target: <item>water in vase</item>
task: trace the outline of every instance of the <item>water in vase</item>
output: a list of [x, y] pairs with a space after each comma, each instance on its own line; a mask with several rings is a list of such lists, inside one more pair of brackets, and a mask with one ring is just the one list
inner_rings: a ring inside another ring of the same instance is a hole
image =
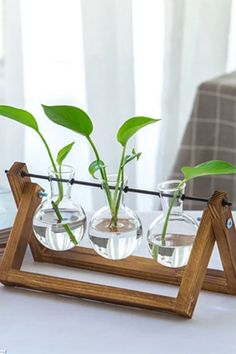
[[116, 260], [125, 258], [129, 256], [139, 245], [141, 241], [142, 237], [142, 229], [141, 225], [136, 223], [132, 220], [126, 219], [120, 219], [117, 226], [115, 230], [110, 230], [109, 227], [110, 219], [102, 219], [94, 225], [89, 229], [89, 235], [90, 241], [95, 251], [102, 256], [106, 258]]
[[47, 199], [43, 200], [39, 207], [36, 209], [33, 220], [33, 229], [38, 240], [44, 247], [57, 251], [64, 251], [72, 248], [79, 244], [84, 234], [86, 227], [86, 216], [82, 207], [73, 201], [71, 197], [71, 179], [74, 178], [74, 171], [71, 166], [63, 165], [60, 168], [60, 172], [55, 172], [51, 166], [49, 169], [49, 177], [62, 179], [66, 182], [60, 182], [51, 179], [50, 184], [51, 193]]
[[60, 251], [67, 250], [74, 247], [65, 228], [65, 225], [69, 226], [78, 243], [82, 238], [84, 234], [86, 226], [86, 217], [81, 218], [81, 214], [76, 211], [78, 210], [72, 210], [60, 209], [63, 220], [60, 224], [58, 220], [53, 209], [44, 209], [40, 214], [40, 216], [36, 215], [33, 222], [33, 228], [36, 236], [40, 243], [46, 247], [50, 249]]
[[[183, 207], [183, 201], [181, 197], [184, 192], [184, 186], [179, 190], [178, 186], [181, 181], [176, 180], [172, 180], [161, 183], [157, 186], [160, 193], [163, 211], [157, 218], [153, 220], [148, 230], [147, 239], [150, 252], [154, 260], [167, 267], [176, 268], [185, 266], [188, 262], [188, 261], [196, 235], [198, 227], [198, 222], [190, 215], [184, 212]], [[168, 195], [173, 195], [176, 191], [178, 187], [179, 194], [174, 203], [169, 213], [169, 209], [173, 199]], [[169, 215], [168, 222], [166, 223], [166, 216]]]
[[159, 263], [163, 265], [168, 267], [175, 268], [181, 267], [186, 265], [188, 261], [192, 248], [193, 243], [196, 235], [167, 234], [164, 243], [161, 239], [161, 235], [153, 235], [149, 240], [149, 247], [153, 258]]

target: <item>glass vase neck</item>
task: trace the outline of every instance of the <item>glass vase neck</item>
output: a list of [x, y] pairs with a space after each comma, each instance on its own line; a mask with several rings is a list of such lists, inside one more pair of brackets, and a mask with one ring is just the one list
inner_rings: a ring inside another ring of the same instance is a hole
[[[56, 172], [52, 165], [49, 167], [48, 171], [49, 181], [50, 179], [51, 198], [55, 198], [56, 197], [62, 199], [65, 197], [67, 198], [71, 198], [71, 185], [70, 181], [74, 178], [74, 168], [68, 165], [64, 165], [58, 166], [57, 164], [56, 168]], [[65, 180], [65, 182], [52, 180], [54, 179], [53, 178], [61, 179]]]
[[120, 200], [120, 205], [124, 205], [124, 188], [128, 185], [128, 181], [126, 177], [123, 178], [125, 179], [120, 179], [119, 183], [117, 186], [118, 175], [116, 174], [108, 174], [107, 176], [107, 180], [102, 180], [102, 189], [104, 190], [105, 196], [105, 201], [107, 206], [109, 206], [108, 196], [108, 192], [109, 193], [114, 203], [115, 199], [117, 200], [119, 193], [120, 195], [120, 191], [122, 188]]
[[[163, 213], [167, 213], [168, 210], [170, 206], [172, 199], [171, 197], [165, 196], [166, 194], [171, 195], [173, 195], [176, 191], [178, 187], [178, 186], [181, 182], [181, 180], [170, 180], [163, 182], [158, 185], [158, 190], [160, 193], [161, 202], [163, 211]], [[184, 193], [185, 189], [185, 183], [180, 189], [177, 197], [171, 211], [171, 214], [178, 214], [183, 212], [183, 202], [181, 198], [181, 197]]]

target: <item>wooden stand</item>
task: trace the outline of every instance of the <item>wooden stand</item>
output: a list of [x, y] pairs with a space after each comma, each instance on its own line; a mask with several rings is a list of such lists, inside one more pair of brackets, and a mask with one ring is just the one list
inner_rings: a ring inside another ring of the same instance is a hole
[[[22, 177], [22, 171], [27, 172], [26, 164], [15, 162], [8, 173], [8, 178], [18, 209], [16, 217], [0, 267], [0, 282], [7, 286], [15, 286], [90, 299], [105, 302], [172, 313], [191, 318], [201, 289], [228, 294], [236, 295], [236, 232], [229, 206], [224, 206], [223, 202], [227, 197], [225, 192], [215, 192], [204, 212], [187, 266], [179, 269], [167, 268], [157, 264], [154, 260], [141, 257], [132, 256], [125, 260], [115, 261], [107, 260], [97, 255], [90, 248], [77, 247], [69, 251], [61, 252], [52, 251], [43, 247], [35, 238], [32, 228], [32, 219], [35, 211], [41, 200], [38, 195], [41, 189], [39, 185], [32, 183], [28, 177]], [[101, 272], [176, 285], [180, 285], [178, 294], [176, 298], [103, 285], [32, 273], [20, 270], [26, 250], [28, 244], [29, 244], [34, 260], [38, 262], [44, 262], [91, 270]], [[207, 268], [215, 242], [218, 246], [224, 271]]]

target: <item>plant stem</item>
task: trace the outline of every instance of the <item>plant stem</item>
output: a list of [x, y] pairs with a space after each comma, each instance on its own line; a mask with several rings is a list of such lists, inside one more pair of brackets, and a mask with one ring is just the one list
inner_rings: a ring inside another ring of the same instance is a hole
[[[61, 215], [60, 211], [58, 207], [59, 203], [62, 201], [63, 197], [63, 186], [62, 182], [58, 181], [58, 200], [57, 198], [56, 202], [52, 202], [52, 205], [55, 212], [58, 218], [58, 219], [60, 223], [63, 219]], [[38, 133], [48, 153], [49, 158], [52, 164], [54, 172], [57, 174], [58, 174], [58, 172], [57, 167], [52, 155], [51, 151], [47, 142], [39, 130]], [[67, 224], [63, 224], [63, 226], [69, 237], [71, 241], [74, 245], [77, 245], [78, 243], [71, 229]], [[59, 176], [61, 179], [61, 166], [59, 166]]]
[[41, 133], [40, 132], [39, 130], [38, 133], [45, 146], [49, 156], [49, 158], [52, 164], [53, 168], [56, 173], [58, 172], [57, 170], [56, 163], [54, 161], [52, 154], [48, 145], [45, 139]]
[[[113, 215], [113, 203], [110, 189], [108, 183], [106, 171], [105, 167], [100, 169], [101, 179], [102, 177], [104, 189], [106, 194], [110, 210]], [[90, 137], [87, 138], [93, 150], [96, 157], [96, 159], [101, 161], [100, 157], [96, 148], [95, 145]]]
[[122, 167], [125, 167], [123, 166], [124, 162], [125, 152], [126, 146], [124, 146], [123, 149], [120, 162], [117, 178], [115, 190], [114, 195], [114, 201], [116, 205], [117, 194], [119, 189], [120, 183], [120, 179], [122, 171]]
[[177, 187], [176, 191], [174, 192], [173, 197], [171, 201], [170, 205], [167, 212], [165, 222], [163, 226], [161, 241], [162, 239], [162, 245], [165, 245], [165, 240], [167, 228], [171, 211], [173, 207], [177, 197], [178, 197], [179, 192], [182, 186], [186, 183], [186, 179], [183, 179], [179, 184]]
[[[56, 201], [55, 202], [56, 206], [57, 204], [57, 207], [62, 200], [64, 195], [63, 187], [63, 183], [60, 181], [58, 181], [58, 197]], [[59, 170], [58, 174], [60, 179], [62, 179], [62, 176], [61, 165], [59, 165]]]
[[[113, 215], [113, 222], [115, 226], [117, 225], [118, 217], [117, 218], [120, 205], [120, 203], [123, 191], [124, 181], [124, 161], [126, 146], [124, 146], [123, 149], [120, 162], [116, 184], [116, 186], [114, 196], [114, 205], [115, 209]], [[117, 195], [118, 193], [118, 197]]]
[[[64, 220], [63, 219], [61, 215], [61, 213], [58, 207], [60, 203], [63, 199], [64, 195], [63, 187], [63, 183], [60, 181], [58, 181], [58, 197], [56, 201], [52, 203], [54, 209], [60, 223]], [[71, 229], [68, 224], [63, 224], [63, 226], [69, 237], [71, 242], [76, 246], [78, 243]], [[58, 174], [60, 179], [62, 178], [61, 164], [60, 166], [59, 164], [59, 170]]]
[[[63, 227], [67, 233], [69, 237], [71, 242], [76, 246], [78, 243], [72, 231], [68, 225], [66, 224], [62, 224]], [[56, 215], [58, 219], [59, 224], [60, 223], [62, 223], [63, 219], [61, 215], [60, 211], [57, 204], [56, 203], [52, 201], [51, 203], [55, 212]]]
[[[51, 152], [46, 140], [45, 139], [42, 134], [41, 134], [39, 130], [38, 133], [45, 146], [49, 156], [49, 158], [52, 164], [54, 172], [57, 174], [58, 174], [58, 172], [56, 164], [54, 160]], [[57, 201], [54, 203], [57, 205], [59, 205], [60, 201], [63, 199], [63, 186], [61, 182], [59, 180], [58, 182], [58, 191], [59, 195]], [[59, 177], [61, 177], [61, 167], [59, 167], [60, 171], [59, 172]]]
[[[105, 167], [100, 169], [100, 173], [103, 181], [103, 184], [107, 199], [111, 214], [111, 220], [109, 226], [111, 228], [115, 226], [116, 228], [118, 219], [118, 213], [120, 205], [121, 197], [123, 192], [124, 176], [124, 160], [125, 156], [126, 146], [124, 146], [123, 149], [117, 176], [116, 184], [114, 193], [113, 197], [110, 190]], [[95, 145], [90, 137], [87, 138], [93, 150], [97, 160], [101, 160]]]
[[118, 215], [120, 204], [123, 191], [124, 183], [124, 168], [122, 168], [122, 174], [119, 192], [118, 197], [115, 203], [115, 209], [113, 217], [115, 227], [117, 225], [118, 217]]

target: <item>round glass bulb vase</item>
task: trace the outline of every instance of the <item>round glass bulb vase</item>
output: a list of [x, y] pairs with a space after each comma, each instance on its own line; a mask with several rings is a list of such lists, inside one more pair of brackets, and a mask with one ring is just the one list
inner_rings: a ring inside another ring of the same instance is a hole
[[[117, 194], [114, 189], [111, 188], [116, 186], [117, 175], [108, 175], [108, 183], [109, 187], [107, 192], [107, 186], [103, 182], [102, 184], [106, 199], [106, 205], [96, 212], [91, 219], [88, 232], [91, 244], [94, 249], [98, 254], [107, 259], [118, 260], [126, 258], [131, 255], [140, 244], [143, 235], [141, 222], [137, 215], [129, 208], [124, 203], [124, 189], [127, 184], [127, 180], [119, 186], [118, 195], [120, 191], [120, 202], [117, 211], [117, 216], [114, 212], [111, 212], [111, 205], [118, 205], [114, 202], [117, 200]], [[108, 202], [107, 193], [110, 193], [110, 202]]]
[[[51, 195], [47, 199], [42, 201], [41, 205], [36, 210], [33, 220], [33, 229], [38, 240], [44, 247], [57, 251], [63, 251], [68, 250], [78, 245], [83, 237], [86, 227], [86, 216], [82, 207], [74, 202], [71, 198], [71, 185], [70, 181], [74, 178], [74, 170], [71, 166], [63, 165], [58, 168], [59, 173], [55, 172], [50, 166], [49, 171]], [[53, 178], [59, 178], [64, 179], [69, 182], [63, 182], [53, 181]]]
[[176, 268], [184, 266], [187, 264], [198, 227], [198, 223], [194, 218], [183, 211], [183, 202], [180, 195], [184, 194], [185, 184], [181, 189], [170, 214], [168, 225], [166, 231], [165, 239], [162, 239], [162, 232], [168, 209], [172, 199], [163, 195], [168, 194], [173, 195], [176, 190], [178, 185], [182, 181], [176, 180], [169, 180], [158, 185], [158, 191], [160, 192], [162, 208], [163, 210], [162, 214], [155, 219], [151, 224], [148, 231], [147, 237], [149, 249], [152, 256], [157, 262], [167, 267]]

